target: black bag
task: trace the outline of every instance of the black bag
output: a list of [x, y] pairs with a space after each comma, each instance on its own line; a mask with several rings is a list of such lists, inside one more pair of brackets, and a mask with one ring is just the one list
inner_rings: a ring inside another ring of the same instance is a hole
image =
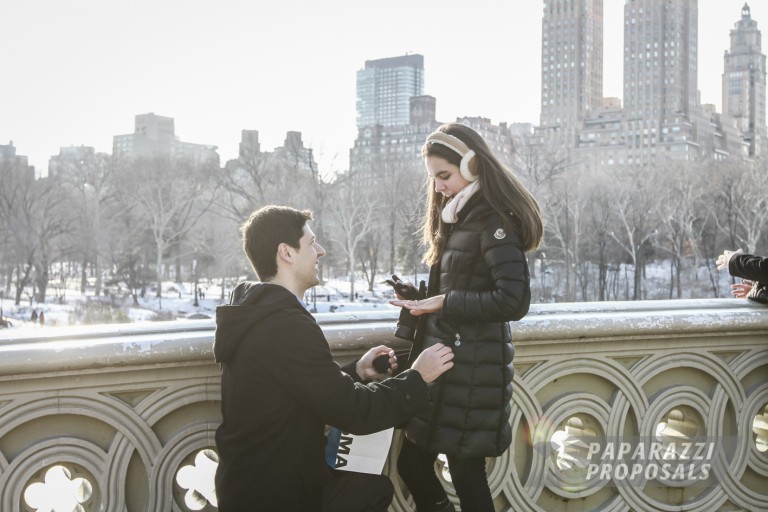
[[749, 293], [747, 294], [747, 298], [753, 301], [763, 304], [768, 304], [768, 283], [764, 282], [755, 281]]

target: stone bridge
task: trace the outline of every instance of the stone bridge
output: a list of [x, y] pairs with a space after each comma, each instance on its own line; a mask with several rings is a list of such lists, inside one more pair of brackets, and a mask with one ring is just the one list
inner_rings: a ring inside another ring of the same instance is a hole
[[[768, 510], [768, 308], [744, 300], [713, 299], [707, 300], [619, 302], [536, 305], [524, 320], [513, 325], [517, 348], [515, 387], [511, 421], [514, 437], [510, 451], [487, 464], [489, 479], [498, 511], [703, 511]], [[216, 510], [212, 475], [216, 465], [214, 433], [219, 421], [220, 371], [212, 359], [213, 322], [208, 320], [0, 332], [0, 510], [29, 512], [41, 510], [126, 511], [180, 511]], [[343, 362], [379, 343], [403, 346], [392, 334], [398, 312], [389, 308], [367, 313], [316, 315], [338, 360]], [[393, 471], [397, 449], [393, 448], [385, 468], [397, 486], [392, 511], [413, 510], [408, 495]], [[439, 460], [436, 468], [446, 487], [452, 489], [444, 461]]]

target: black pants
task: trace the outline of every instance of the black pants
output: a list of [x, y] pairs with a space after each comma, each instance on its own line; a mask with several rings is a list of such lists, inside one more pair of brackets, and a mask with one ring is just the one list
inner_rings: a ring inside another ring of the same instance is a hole
[[367, 474], [343, 471], [334, 471], [333, 479], [323, 488], [322, 505], [322, 512], [386, 512], [393, 498], [394, 490], [392, 483], [387, 476]]
[[[446, 506], [448, 502], [447, 495], [435, 473], [434, 464], [438, 454], [426, 452], [408, 440], [404, 439], [397, 464], [399, 475], [408, 488], [416, 504], [418, 512], [435, 512]], [[461, 505], [462, 512], [495, 512], [485, 470], [485, 457], [462, 458], [447, 456], [452, 481]]]

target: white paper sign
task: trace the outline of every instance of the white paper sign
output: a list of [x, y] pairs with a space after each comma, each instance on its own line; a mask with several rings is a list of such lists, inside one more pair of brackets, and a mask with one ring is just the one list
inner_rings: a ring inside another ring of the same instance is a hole
[[375, 474], [381, 474], [388, 455], [393, 435], [393, 427], [373, 434], [360, 436], [342, 432], [340, 438], [336, 458], [335, 469], [347, 471]]

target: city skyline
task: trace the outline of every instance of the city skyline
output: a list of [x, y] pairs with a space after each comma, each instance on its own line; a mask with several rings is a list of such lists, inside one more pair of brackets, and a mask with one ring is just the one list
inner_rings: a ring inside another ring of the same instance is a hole
[[[281, 145], [288, 130], [301, 131], [308, 146], [313, 147], [322, 170], [342, 170], [348, 167], [348, 152], [357, 136], [355, 109], [355, 74], [370, 60], [413, 53], [424, 55], [425, 93], [437, 98], [437, 119], [449, 122], [460, 116], [484, 116], [498, 122], [539, 124], [542, 1], [528, 1], [501, 6], [492, 0], [480, 0], [468, 12], [429, 0], [414, 5], [398, 0], [382, 11], [357, 5], [351, 14], [344, 3], [286, 2], [263, 8], [231, 2], [183, 4], [174, 1], [156, 5], [141, 1], [127, 6], [80, 0], [74, 6], [40, 1], [12, 2], [5, 10], [10, 23], [0, 36], [0, 44], [12, 50], [4, 57], [9, 78], [0, 85], [0, 145], [13, 141], [19, 155], [26, 155], [39, 173], [47, 171], [48, 157], [58, 154], [60, 147], [85, 145], [110, 153], [112, 136], [130, 132], [135, 115], [151, 112], [174, 118], [180, 140], [218, 146], [222, 162], [236, 157], [242, 129], [257, 129], [265, 151]], [[699, 5], [699, 85], [702, 103], [713, 103], [722, 112], [723, 52], [728, 48], [730, 31], [739, 19], [743, 0], [700, 0]], [[622, 97], [623, 1], [605, 0], [604, 96]], [[768, 25], [768, 6], [751, 2], [752, 15], [762, 33]], [[33, 17], [44, 9], [45, 19]], [[479, 83], [476, 94], [471, 83]]]
[[551, 154], [570, 155], [582, 171], [616, 165], [649, 169], [668, 160], [687, 161], [721, 160], [727, 158], [761, 158], [767, 145], [765, 121], [766, 58], [761, 48], [761, 34], [747, 4], [743, 6], [740, 20], [730, 32], [731, 44], [726, 53], [728, 63], [724, 67], [725, 107], [718, 114], [716, 105], [702, 104], [698, 88], [699, 54], [699, 11], [696, 0], [625, 0], [624, 16], [623, 102], [602, 95], [603, 73], [603, 0], [553, 0], [547, 4], [542, 42], [541, 124], [535, 129]]

